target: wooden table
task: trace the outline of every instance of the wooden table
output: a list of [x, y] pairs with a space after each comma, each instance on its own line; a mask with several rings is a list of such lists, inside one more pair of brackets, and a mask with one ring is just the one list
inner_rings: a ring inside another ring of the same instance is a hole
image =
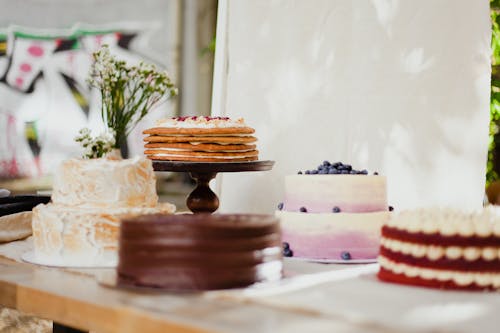
[[[198, 294], [163, 294], [126, 291], [103, 287], [92, 277], [72, 273], [59, 269], [50, 269], [13, 261], [0, 257], [0, 305], [17, 309], [22, 312], [52, 320], [63, 325], [86, 331], [101, 333], [156, 332], [266, 332], [358, 332], [359, 328], [311, 311], [298, 311], [226, 299], [214, 299], [203, 297]], [[381, 332], [374, 329], [364, 331]]]
[[[158, 293], [119, 290], [101, 286], [91, 274], [111, 272], [113, 270], [73, 271], [45, 268], [0, 257], [0, 306], [10, 307], [35, 316], [52, 320], [60, 325], [97, 333], [160, 332], [230, 332], [245, 333], [276, 332], [280, 333], [311, 332], [341, 332], [345, 333], [362, 332], [372, 333], [389, 332], [432, 332], [467, 333], [471, 332], [498, 333], [498, 310], [500, 306], [500, 293], [445, 291], [383, 283], [374, 277], [377, 267], [372, 265], [327, 265], [308, 263], [291, 259], [285, 259], [285, 271], [295, 277], [281, 282], [280, 286], [287, 286], [287, 280], [300, 288], [283, 290], [276, 286], [263, 288], [264, 293], [256, 296], [254, 288], [251, 297], [246, 297], [241, 290], [190, 294]], [[369, 273], [353, 277], [352, 273], [368, 269]], [[313, 284], [303, 285], [303, 278], [314, 280]], [[328, 277], [322, 280], [317, 277]]]

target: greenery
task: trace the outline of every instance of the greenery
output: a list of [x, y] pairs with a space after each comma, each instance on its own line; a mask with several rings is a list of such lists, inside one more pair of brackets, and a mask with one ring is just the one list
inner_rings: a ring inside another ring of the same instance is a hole
[[156, 105], [170, 97], [177, 95], [177, 90], [166, 71], [158, 71], [154, 65], [140, 62], [138, 66], [130, 66], [124, 61], [118, 60], [111, 55], [107, 46], [103, 46], [100, 50], [93, 54], [93, 62], [88, 81], [91, 86], [97, 88], [100, 92], [102, 102], [101, 107], [101, 116], [108, 128], [113, 130], [115, 140], [113, 148], [118, 148], [125, 142], [128, 135], [141, 119]]
[[495, 167], [496, 149], [497, 147], [500, 148], [500, 137], [499, 133], [500, 123], [500, 0], [490, 0], [492, 28], [492, 39], [491, 43], [492, 49], [492, 67], [491, 88], [490, 111], [490, 120], [489, 143], [487, 168], [486, 183], [488, 185], [499, 178], [499, 176]]

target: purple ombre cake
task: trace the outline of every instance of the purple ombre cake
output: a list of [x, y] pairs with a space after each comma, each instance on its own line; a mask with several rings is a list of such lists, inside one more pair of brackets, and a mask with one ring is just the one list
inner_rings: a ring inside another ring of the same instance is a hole
[[286, 255], [305, 259], [323, 261], [347, 261], [352, 260], [375, 261], [378, 255], [381, 225], [389, 219], [386, 178], [377, 174], [369, 175], [366, 170], [359, 171], [353, 170], [351, 166], [339, 162], [332, 164], [326, 161], [316, 169], [285, 177], [285, 201], [278, 206], [279, 210], [276, 214], [281, 220], [283, 239], [288, 249]]

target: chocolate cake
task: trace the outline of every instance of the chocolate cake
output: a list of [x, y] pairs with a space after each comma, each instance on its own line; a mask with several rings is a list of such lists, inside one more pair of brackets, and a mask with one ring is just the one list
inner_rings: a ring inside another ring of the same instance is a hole
[[124, 219], [121, 225], [119, 245], [118, 284], [123, 285], [141, 286], [175, 290], [208, 290], [244, 287], [254, 283], [280, 279], [282, 274], [281, 236], [278, 219], [269, 215], [261, 215], [188, 214], [184, 215], [153, 215]]

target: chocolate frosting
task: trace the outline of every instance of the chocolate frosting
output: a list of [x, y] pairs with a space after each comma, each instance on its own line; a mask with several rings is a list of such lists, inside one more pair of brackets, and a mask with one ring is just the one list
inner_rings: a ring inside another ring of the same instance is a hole
[[171, 290], [205, 290], [225, 288], [243, 287], [256, 282], [279, 279], [282, 271], [281, 237], [278, 219], [272, 215], [236, 214], [229, 215], [219, 214], [187, 214], [185, 215], [151, 215], [125, 219], [122, 221], [119, 245], [119, 262], [118, 269], [119, 283], [130, 285], [156, 287]]

